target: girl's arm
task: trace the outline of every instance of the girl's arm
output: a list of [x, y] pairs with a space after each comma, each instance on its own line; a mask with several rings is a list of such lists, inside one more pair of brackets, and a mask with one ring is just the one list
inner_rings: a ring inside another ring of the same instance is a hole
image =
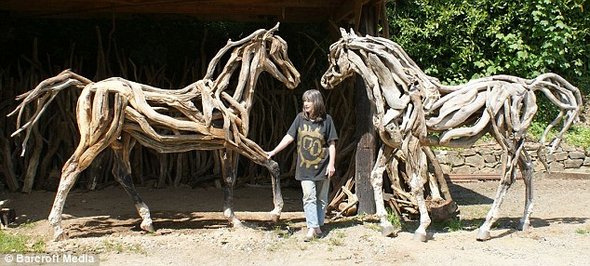
[[329, 160], [328, 167], [326, 170], [326, 174], [328, 177], [329, 178], [333, 176], [335, 172], [335, 162], [336, 154], [335, 141], [331, 140], [329, 146]]
[[286, 147], [291, 143], [292, 143], [294, 139], [291, 135], [287, 134], [286, 134], [280, 142], [272, 151], [266, 153], [269, 159], [271, 158]]

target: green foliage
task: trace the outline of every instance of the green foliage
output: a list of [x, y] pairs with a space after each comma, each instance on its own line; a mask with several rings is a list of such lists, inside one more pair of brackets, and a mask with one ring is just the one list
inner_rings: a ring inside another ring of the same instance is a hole
[[121, 253], [126, 252], [140, 254], [147, 254], [146, 252], [140, 244], [134, 244], [124, 243], [114, 240], [103, 240], [102, 243], [106, 252], [112, 252]]
[[580, 228], [576, 229], [575, 233], [582, 235], [590, 235], [590, 228], [586, 227], [587, 228]]
[[392, 224], [395, 229], [401, 229], [402, 227], [402, 223], [400, 217], [394, 212], [391, 209], [387, 208], [387, 220]]
[[452, 219], [446, 222], [445, 230], [446, 229], [452, 232], [457, 231], [459, 231], [463, 229], [463, 225], [461, 220], [459, 219]]
[[287, 239], [291, 237], [292, 235], [292, 231], [289, 225], [288, 224], [284, 230], [280, 225], [279, 227], [278, 225], [274, 227], [274, 231], [276, 235], [280, 238]]
[[[563, 138], [564, 142], [572, 146], [581, 147], [585, 149], [590, 148], [590, 128], [583, 126], [578, 126], [574, 125], [567, 131]], [[528, 136], [530, 141], [536, 142], [539, 141], [544, 131], [547, 126], [547, 123], [541, 122], [533, 122], [531, 126], [528, 131], [529, 135]], [[557, 133], [557, 129], [553, 128], [546, 137], [546, 141], [550, 141]]]
[[590, 147], [590, 128], [586, 127], [578, 126], [574, 126], [567, 132], [564, 138], [565, 138], [565, 142], [573, 146], [580, 147], [584, 147], [582, 148], [586, 149]]
[[29, 252], [38, 253], [45, 251], [45, 243], [41, 240], [36, 240], [24, 235], [17, 235], [11, 234], [0, 230], [0, 253], [25, 253]]
[[[389, 3], [388, 11], [391, 39], [400, 44], [425, 72], [448, 84], [458, 84], [474, 78], [499, 74], [508, 74], [532, 79], [540, 73], [553, 72], [559, 74], [580, 88], [585, 96], [590, 94], [590, 13], [590, 2], [585, 0], [536, 0], [514, 1], [488, 0], [473, 1], [463, 0], [435, 1], [421, 0], [403, 0]], [[544, 97], [539, 97], [541, 107], [537, 117], [543, 121], [549, 121], [556, 116]]]
[[335, 231], [334, 232], [333, 237], [329, 238], [328, 243], [329, 245], [334, 246], [343, 246], [344, 244], [344, 240], [346, 236], [346, 235], [344, 232], [337, 230]]

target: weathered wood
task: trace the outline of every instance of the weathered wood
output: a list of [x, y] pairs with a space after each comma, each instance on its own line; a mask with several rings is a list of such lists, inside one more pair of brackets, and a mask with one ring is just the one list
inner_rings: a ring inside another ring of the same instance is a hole
[[33, 132], [33, 137], [35, 148], [28, 159], [26, 172], [25, 174], [23, 186], [21, 191], [25, 193], [31, 193], [33, 186], [35, 177], [36, 177], [41, 155], [42, 149], [42, 139], [37, 126], [33, 126], [32, 130]]
[[[375, 138], [375, 131], [371, 124], [373, 113], [371, 102], [375, 101], [366, 92], [367, 89], [373, 89], [372, 87], [364, 89], [367, 86], [371, 86], [375, 84], [369, 84], [365, 85], [361, 77], [358, 77], [355, 84], [355, 97], [356, 121], [355, 135], [357, 136], [358, 140], [355, 157], [355, 191], [359, 204], [356, 210], [360, 213], [374, 214], [375, 210], [373, 190], [370, 179], [373, 164], [375, 159], [375, 149], [376, 145]], [[361, 7], [363, 11], [357, 9], [360, 18], [360, 23], [356, 23], [360, 31], [366, 34], [374, 35], [376, 32], [373, 24], [374, 10], [368, 7]], [[355, 59], [358, 67], [364, 67], [360, 58]]]
[[8, 141], [4, 138], [0, 138], [0, 143], [2, 150], [2, 171], [4, 174], [5, 182], [8, 187], [9, 191], [17, 191], [20, 186], [16, 177], [14, 170], [13, 160], [11, 154], [12, 154], [10, 145]]
[[[278, 29], [279, 24], [269, 30], [261, 29], [236, 42], [230, 40], [211, 61], [204, 79], [197, 81], [183, 88], [166, 90], [120, 78], [110, 78], [96, 83], [67, 70], [55, 77], [44, 80], [34, 89], [17, 97], [22, 101], [10, 115], [17, 114], [17, 130], [14, 134], [26, 131], [23, 147], [24, 153], [27, 141], [39, 118], [60, 91], [70, 87], [83, 88], [77, 103], [77, 118], [80, 134], [80, 143], [63, 168], [59, 187], [49, 219], [54, 229], [54, 238], [59, 239], [66, 237], [61, 226], [61, 215], [67, 195], [81, 172], [85, 170], [100, 153], [107, 148], [111, 148], [116, 159], [112, 171], [116, 179], [133, 200], [142, 220], [140, 227], [147, 231], [154, 231], [148, 207], [137, 193], [131, 176], [130, 151], [136, 141], [161, 153], [175, 153], [196, 150], [223, 150], [223, 161], [224, 199], [224, 214], [230, 223], [236, 226], [241, 224], [232, 210], [233, 195], [238, 155], [242, 155], [269, 170], [272, 176], [274, 208], [270, 214], [273, 220], [279, 219], [283, 204], [280, 188], [279, 169], [277, 163], [269, 158], [264, 150], [253, 141], [247, 138], [250, 109], [259, 73], [266, 72], [289, 88], [294, 88], [300, 83], [300, 76], [287, 55], [287, 43], [274, 34]], [[226, 93], [231, 76], [238, 66], [249, 67], [240, 77], [245, 83], [242, 96], [235, 99]], [[171, 160], [167, 155], [160, 155], [160, 178], [157, 186], [162, 186], [169, 177], [167, 163]], [[25, 109], [30, 103], [35, 103], [36, 110], [26, 123], [20, 124]], [[231, 55], [218, 77], [214, 77], [219, 62], [231, 50]], [[179, 183], [182, 174], [178, 170], [174, 185]]]
[[[499, 207], [507, 190], [513, 182], [518, 168], [524, 177], [526, 190], [525, 211], [520, 223], [523, 229], [529, 228], [532, 209], [532, 168], [531, 158], [523, 147], [527, 131], [537, 110], [535, 91], [541, 91], [561, 112], [543, 133], [541, 147], [549, 146], [549, 152], [554, 151], [566, 131], [578, 118], [582, 101], [580, 91], [564, 79], [553, 73], [547, 73], [530, 80], [506, 75], [493, 76], [473, 80], [466, 84], [455, 86], [443, 86], [435, 78], [427, 76], [397, 44], [387, 39], [376, 37], [359, 37], [355, 33], [342, 30], [342, 39], [330, 46], [330, 66], [322, 78], [321, 83], [325, 88], [332, 88], [348, 77], [357, 73], [363, 78], [367, 88], [366, 92], [374, 103], [376, 112], [372, 118], [383, 144], [372, 175], [377, 208], [384, 234], [392, 232], [391, 225], [387, 220], [381, 190], [384, 169], [386, 165], [398, 161], [404, 163], [405, 171], [400, 171], [398, 176], [395, 169], [388, 169], [395, 195], [391, 198], [401, 204], [400, 209], [413, 213], [420, 212], [420, 224], [414, 236], [423, 241], [427, 240], [426, 229], [430, 223], [427, 203], [424, 196], [424, 185], [428, 182], [431, 194], [431, 202], [436, 210], [436, 215], [445, 217], [444, 212], [452, 212], [456, 206], [452, 202], [438, 163], [427, 146], [435, 145], [450, 146], [469, 146], [485, 134], [491, 134], [502, 148], [502, 177], [494, 203], [484, 223], [480, 228], [477, 239], [486, 240], [490, 238], [490, 227], [497, 218]], [[549, 129], [562, 121], [562, 128], [549, 144], [544, 141]], [[406, 188], [395, 183], [403, 178], [416, 202], [403, 200], [402, 196], [407, 198]], [[436, 177], [428, 177], [426, 157], [430, 158]], [[428, 135], [427, 132], [437, 132], [439, 136]], [[387, 149], [394, 149], [396, 153], [383, 152]], [[405, 96], [410, 98], [408, 102], [400, 100]]]

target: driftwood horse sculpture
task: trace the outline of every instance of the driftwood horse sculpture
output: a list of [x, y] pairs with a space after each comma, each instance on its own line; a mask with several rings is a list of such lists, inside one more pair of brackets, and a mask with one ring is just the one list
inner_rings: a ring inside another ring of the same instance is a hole
[[[280, 188], [279, 169], [277, 163], [267, 158], [265, 152], [253, 141], [247, 138], [249, 123], [249, 115], [259, 74], [267, 72], [291, 89], [299, 84], [300, 76], [287, 55], [287, 42], [274, 34], [278, 29], [278, 24], [270, 30], [258, 30], [241, 40], [234, 42], [230, 40], [211, 61], [204, 78], [183, 88], [166, 90], [118, 78], [111, 78], [97, 82], [93, 82], [68, 70], [43, 81], [34, 89], [18, 97], [22, 102], [10, 115], [18, 113], [17, 125], [18, 129], [13, 135], [26, 130], [26, 135], [23, 145], [23, 152], [32, 127], [60, 90], [71, 88], [82, 89], [77, 105], [76, 116], [80, 134], [80, 142], [76, 150], [63, 167], [59, 186], [51, 212], [48, 219], [54, 230], [54, 238], [58, 240], [66, 237], [61, 225], [62, 213], [67, 195], [80, 173], [87, 168], [100, 152], [109, 147], [114, 151], [115, 162], [112, 171], [115, 178], [131, 197], [142, 220], [140, 227], [147, 231], [154, 231], [148, 207], [139, 196], [132, 182], [129, 158], [130, 151], [136, 141], [161, 153], [183, 152], [193, 150], [220, 150], [224, 188], [224, 215], [233, 226], [240, 226], [240, 220], [234, 216], [232, 205], [238, 155], [242, 155], [269, 170], [272, 177], [274, 208], [271, 212], [272, 220], [279, 220], [283, 204]], [[20, 126], [23, 113], [26, 107], [34, 101], [36, 109], [28, 121]], [[229, 58], [218, 76], [214, 77], [218, 63], [231, 50]], [[237, 88], [232, 91], [228, 89], [232, 75], [239, 68]]]
[[[530, 155], [523, 149], [527, 131], [537, 110], [535, 92], [541, 92], [560, 110], [559, 114], [543, 133], [538, 156], [543, 159], [548, 146], [551, 154], [560, 143], [563, 135], [578, 118], [582, 102], [579, 90], [557, 74], [547, 73], [530, 80], [507, 75], [501, 75], [472, 80], [466, 84], [455, 86], [445, 86], [423, 72], [398, 44], [384, 38], [368, 36], [362, 37], [341, 30], [342, 38], [330, 46], [329, 68], [322, 77], [321, 84], [327, 88], [333, 88], [343, 80], [358, 73], [364, 80], [369, 98], [374, 104], [374, 125], [384, 145], [380, 149], [371, 177], [375, 195], [377, 211], [385, 233], [392, 226], [387, 220], [381, 190], [383, 170], [395, 160], [394, 152], [399, 152], [406, 162], [412, 192], [416, 198], [421, 215], [419, 228], [415, 232], [415, 238], [427, 241], [426, 229], [430, 222], [424, 202], [423, 192], [425, 165], [425, 156], [420, 147], [429, 146], [468, 147], [485, 134], [493, 136], [503, 151], [501, 180], [492, 206], [478, 232], [477, 240], [490, 240], [490, 228], [497, 219], [500, 206], [507, 191], [516, 178], [516, 167], [520, 168], [526, 187], [526, 199], [524, 213], [519, 225], [523, 231], [529, 228], [533, 202], [532, 181], [533, 169]], [[562, 128], [550, 142], [545, 141], [548, 131], [562, 121]]]

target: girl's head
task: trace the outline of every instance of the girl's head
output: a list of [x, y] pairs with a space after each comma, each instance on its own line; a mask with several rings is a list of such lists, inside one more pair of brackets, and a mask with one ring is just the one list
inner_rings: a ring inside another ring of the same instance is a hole
[[322, 95], [318, 90], [314, 89], [309, 90], [305, 91], [302, 97], [303, 103], [303, 113], [305, 118], [307, 119], [319, 121], [323, 120], [326, 114], [326, 110]]

